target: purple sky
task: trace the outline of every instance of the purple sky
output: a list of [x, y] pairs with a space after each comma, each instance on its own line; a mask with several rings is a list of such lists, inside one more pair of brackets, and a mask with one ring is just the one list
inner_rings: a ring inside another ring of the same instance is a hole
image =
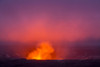
[[[59, 42], [57, 41], [66, 42], [79, 42], [77, 45], [80, 43], [81, 44], [90, 45], [90, 44], [95, 46], [96, 45], [100, 45], [100, 0], [0, 0], [0, 42], [26, 42], [43, 41], [50, 41]], [[94, 43], [91, 43], [92, 42]]]
[[62, 40], [70, 41], [83, 40], [88, 38], [92, 38], [99, 39], [100, 37], [100, 1], [98, 0], [23, 0], [25, 1], [19, 0], [1, 0], [0, 5], [0, 40], [9, 41], [21, 41], [28, 42], [36, 40], [51, 40], [55, 41]]

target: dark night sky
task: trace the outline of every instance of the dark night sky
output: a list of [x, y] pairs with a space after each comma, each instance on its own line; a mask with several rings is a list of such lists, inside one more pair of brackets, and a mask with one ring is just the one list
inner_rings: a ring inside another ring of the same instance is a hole
[[[67, 45], [63, 42], [69, 42], [74, 43], [70, 45], [76, 47], [74, 48], [78, 48], [77, 51], [80, 47], [83, 48], [81, 47], [91, 46], [91, 50], [92, 52], [92, 48], [94, 49], [93, 51], [99, 52], [98, 48], [96, 48], [96, 47], [100, 46], [100, 0], [0, 0], [0, 42], [2, 45], [5, 41], [7, 45], [9, 41], [10, 42], [19, 42], [28, 43], [36, 41], [44, 41], [57, 42], [61, 42], [61, 45], [65, 46]], [[94, 45], [96, 49], [93, 48], [94, 47]], [[57, 43], [56, 45], [58, 46]], [[67, 48], [62, 48], [65, 49]], [[67, 44], [68, 46], [68, 43]]]

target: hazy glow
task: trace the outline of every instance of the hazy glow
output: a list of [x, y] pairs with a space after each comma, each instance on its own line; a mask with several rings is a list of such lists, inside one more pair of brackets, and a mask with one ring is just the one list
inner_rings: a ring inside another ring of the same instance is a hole
[[[100, 4], [98, 3], [100, 2], [93, 2], [95, 5], [91, 5], [92, 3], [92, 1], [91, 2], [85, 1], [87, 3], [83, 3], [83, 1], [74, 1], [76, 2], [71, 1], [67, 1], [63, 0], [55, 2], [55, 1], [44, 1], [31, 0], [29, 1], [25, 0], [24, 2], [20, 1], [10, 0], [12, 1], [2, 1], [0, 7], [1, 11], [0, 12], [0, 40], [9, 41], [13, 41], [30, 42], [34, 41], [49, 40], [56, 41], [63, 40], [70, 41], [83, 40], [87, 38], [100, 38], [100, 30], [99, 32], [100, 24], [100, 11], [99, 7], [95, 6]], [[89, 5], [90, 6], [92, 7], [90, 9]], [[74, 2], [74, 6], [73, 4]], [[95, 7], [97, 8], [94, 8]]]

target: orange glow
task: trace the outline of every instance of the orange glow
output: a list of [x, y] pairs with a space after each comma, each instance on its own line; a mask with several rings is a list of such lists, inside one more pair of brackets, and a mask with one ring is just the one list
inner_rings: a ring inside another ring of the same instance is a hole
[[43, 42], [41, 43], [40, 43], [39, 47], [35, 50], [29, 53], [29, 55], [27, 57], [28, 61], [29, 59], [42, 60], [51, 60], [55, 59], [55, 57], [54, 59], [52, 55], [54, 55], [51, 53], [54, 53], [54, 49], [51, 45], [51, 44], [47, 42]]

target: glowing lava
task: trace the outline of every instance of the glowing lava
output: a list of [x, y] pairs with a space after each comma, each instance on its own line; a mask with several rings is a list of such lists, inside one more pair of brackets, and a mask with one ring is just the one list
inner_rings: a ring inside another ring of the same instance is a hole
[[43, 43], [40, 43], [39, 47], [35, 50], [30, 53], [29, 54], [27, 58], [29, 61], [29, 59], [42, 60], [53, 60], [55, 58], [52, 57], [52, 53], [54, 53], [54, 50], [50, 43], [46, 42], [41, 42]]

